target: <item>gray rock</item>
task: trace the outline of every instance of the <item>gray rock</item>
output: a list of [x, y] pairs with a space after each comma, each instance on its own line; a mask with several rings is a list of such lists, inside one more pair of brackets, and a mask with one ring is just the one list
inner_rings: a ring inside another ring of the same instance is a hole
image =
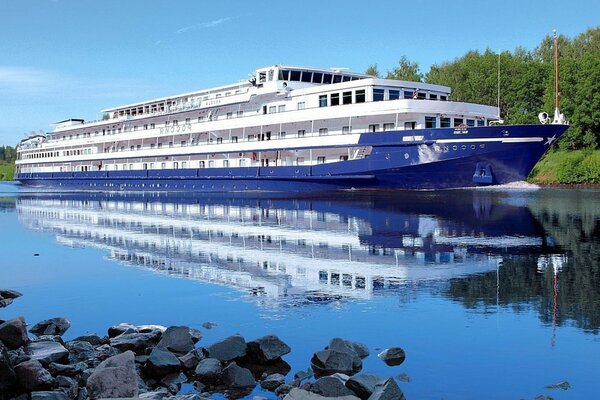
[[239, 366], [234, 362], [233, 362], [223, 369], [222, 377], [222, 381], [229, 387], [234, 388], [251, 388], [256, 386], [256, 382], [251, 372], [247, 369]]
[[403, 363], [405, 359], [405, 353], [403, 349], [398, 347], [394, 347], [385, 350], [378, 354], [378, 357], [382, 360], [389, 366], [395, 366], [399, 365]]
[[200, 341], [203, 337], [203, 335], [201, 331], [197, 329], [193, 328], [189, 328], [190, 334], [192, 338], [192, 340], [194, 344]]
[[376, 386], [374, 391], [368, 399], [369, 400], [405, 400], [405, 396], [393, 378], [389, 378], [384, 381], [379, 382]]
[[285, 383], [285, 379], [284, 375], [278, 373], [269, 375], [264, 379], [259, 382], [260, 386], [264, 389], [271, 391], [275, 391], [278, 387]]
[[80, 387], [78, 391], [78, 393], [77, 400], [89, 400], [89, 397], [88, 392], [86, 387]]
[[14, 299], [0, 299], [0, 308], [2, 308], [6, 307], [11, 304], [12, 304], [13, 300]]
[[42, 321], [34, 325], [29, 331], [37, 336], [46, 335], [57, 335], [62, 336], [69, 328], [71, 324], [67, 319], [61, 317], [57, 317]]
[[29, 340], [27, 335], [26, 324], [24, 318], [20, 316], [6, 321], [0, 325], [0, 341], [4, 343], [9, 349], [16, 349], [26, 344]]
[[353, 376], [344, 385], [351, 390], [355, 395], [359, 397], [363, 400], [368, 399], [374, 391], [376, 386], [381, 380], [379, 376], [372, 374], [367, 373], [364, 373]]
[[275, 335], [268, 335], [254, 340], [247, 343], [247, 357], [251, 362], [260, 363], [266, 363], [277, 359], [290, 352], [292, 349]]
[[11, 388], [15, 386], [17, 380], [16, 375], [14, 371], [13, 366], [10, 360], [6, 347], [0, 342], [0, 393], [8, 392]]
[[183, 368], [187, 370], [191, 370], [195, 369], [198, 364], [203, 357], [201, 350], [195, 349], [180, 357], [179, 358]]
[[353, 375], [362, 369], [362, 362], [356, 353], [342, 352], [330, 349], [321, 351], [315, 353], [311, 359], [311, 366], [316, 375], [330, 375], [336, 373], [342, 373], [348, 375]]
[[138, 332], [138, 328], [135, 326], [131, 324], [125, 323], [120, 323], [122, 324], [115, 325], [108, 328], [108, 334], [109, 338], [113, 338], [123, 334], [126, 333], [133, 333]]
[[80, 362], [75, 364], [69, 365], [59, 364], [53, 362], [49, 364], [48, 369], [52, 375], [56, 376], [59, 375], [71, 377], [74, 377], [80, 374], [85, 370], [89, 368], [86, 363]]
[[332, 398], [333, 397], [325, 397], [318, 394], [307, 391], [303, 389], [297, 388], [292, 388], [283, 398], [283, 400], [358, 400], [358, 397], [350, 395]]
[[369, 355], [369, 351], [367, 346], [363, 344], [346, 340], [339, 338], [333, 338], [330, 342], [326, 349], [331, 349], [339, 351], [352, 351], [356, 353], [361, 359], [365, 358]]
[[181, 388], [182, 384], [187, 382], [188, 380], [187, 376], [182, 373], [174, 373], [164, 376], [160, 381], [161, 385], [167, 388], [168, 391], [173, 394], [177, 394]]
[[29, 355], [25, 353], [25, 351], [23, 347], [13, 350], [8, 350], [8, 354], [11, 364], [14, 366], [23, 362], [28, 361], [32, 358]]
[[0, 289], [0, 298], [7, 299], [14, 299], [22, 296], [22, 293], [14, 290], [4, 289]]
[[351, 395], [354, 397], [355, 393], [346, 387], [343, 380], [337, 377], [333, 376], [328, 376], [317, 379], [311, 386], [310, 391], [325, 397], [339, 397]]
[[275, 391], [275, 393], [278, 397], [279, 398], [284, 398], [284, 396], [288, 395], [294, 388], [292, 385], [288, 384], [282, 384], [284, 385], [280, 385]]
[[199, 362], [195, 370], [196, 379], [202, 382], [212, 382], [220, 378], [222, 371], [222, 367], [221, 363], [218, 359], [214, 358], [205, 358]]
[[34, 342], [45, 341], [51, 341], [59, 343], [64, 346], [66, 344], [65, 343], [61, 336], [57, 335], [40, 335], [30, 340]]
[[181, 364], [176, 355], [169, 351], [156, 346], [152, 351], [147, 361], [144, 366], [144, 371], [149, 375], [155, 377], [161, 377], [170, 374], [179, 372], [181, 368]]
[[102, 361], [108, 358], [118, 354], [121, 353], [117, 349], [107, 344], [99, 346], [95, 348], [96, 354], [96, 358], [97, 360]]
[[162, 388], [155, 391], [143, 393], [139, 394], [139, 399], [142, 400], [162, 400], [170, 396], [170, 393], [164, 388]]
[[29, 360], [18, 365], [14, 368], [19, 384], [29, 391], [38, 391], [52, 388], [56, 380], [52, 376], [49, 371], [45, 369], [39, 361], [35, 360]]
[[47, 365], [53, 362], [64, 362], [68, 360], [69, 353], [68, 350], [59, 343], [51, 341], [41, 341], [37, 342], [32, 342], [25, 346], [24, 351], [30, 356], [32, 360], [39, 360], [43, 365]]
[[210, 322], [204, 322], [202, 325], [202, 327], [209, 330], [214, 328], [218, 325], [216, 323]]
[[145, 354], [146, 348], [153, 347], [160, 338], [160, 334], [154, 332], [146, 333], [131, 332], [133, 333], [125, 333], [110, 339], [110, 345], [122, 352], [130, 350], [138, 354]]
[[89, 334], [91, 335], [86, 335], [80, 336], [72, 340], [75, 342], [75, 341], [82, 342], [87, 342], [94, 346], [97, 346], [102, 345], [108, 343], [108, 341], [102, 338], [95, 334]]
[[109, 358], [103, 361], [89, 377], [87, 380], [87, 390], [91, 400], [103, 398], [126, 397], [136, 397], [138, 394], [137, 374], [134, 359], [134, 354], [131, 350]]
[[72, 364], [93, 359], [96, 357], [96, 352], [93, 346], [89, 342], [83, 341], [70, 341], [65, 344], [65, 346], [69, 352], [69, 363]]
[[296, 379], [300, 381], [311, 378], [314, 376], [314, 373], [312, 369], [311, 368], [307, 368], [307, 370], [303, 370], [299, 371], [294, 374], [294, 379]]
[[161, 338], [157, 346], [181, 355], [185, 354], [194, 349], [194, 344], [189, 328], [185, 326], [173, 326], [166, 329]]
[[78, 384], [76, 380], [70, 377], [69, 377], [61, 375], [56, 377], [56, 382], [59, 387], [66, 388], [72, 388], [72, 387], [77, 385]]
[[397, 375], [396, 376], [397, 379], [402, 382], [410, 382], [411, 379], [410, 376], [403, 372]]
[[68, 396], [64, 393], [60, 391], [35, 391], [37, 392], [32, 392], [30, 396], [30, 400], [69, 400]]
[[556, 389], [567, 390], [571, 388], [571, 387], [568, 381], [560, 381], [562, 382], [558, 382], [558, 383], [545, 386], [546, 389]]
[[247, 346], [243, 337], [239, 335], [234, 335], [213, 344], [205, 348], [205, 352], [209, 358], [216, 358], [223, 362], [227, 362], [246, 355]]

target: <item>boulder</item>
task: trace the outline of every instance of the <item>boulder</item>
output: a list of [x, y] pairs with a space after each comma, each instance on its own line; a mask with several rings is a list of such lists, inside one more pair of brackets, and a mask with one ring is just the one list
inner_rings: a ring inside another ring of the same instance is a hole
[[77, 337], [78, 338], [73, 339], [74, 343], [75, 341], [82, 342], [87, 342], [94, 346], [97, 346], [102, 345], [108, 343], [108, 342], [109, 341], [104, 338], [100, 338], [98, 335], [94, 334], [89, 334], [91, 335], [85, 335]]
[[253, 363], [267, 363], [273, 361], [290, 352], [292, 349], [275, 335], [268, 335], [254, 340], [247, 343], [247, 353], [246, 357]]
[[252, 374], [248, 369], [240, 367], [234, 362], [233, 362], [223, 369], [222, 376], [222, 380], [224, 384], [231, 388], [240, 388], [238, 389], [251, 388], [256, 386], [256, 382]]
[[[325, 397], [318, 394], [307, 391], [303, 389], [297, 388], [292, 388], [283, 398], [283, 400], [359, 400], [359, 398], [355, 396], [349, 395], [334, 398], [330, 397]], [[281, 387], [286, 386], [285, 384]]]
[[189, 328], [190, 334], [192, 338], [192, 340], [194, 344], [198, 342], [202, 339], [203, 335], [200, 330], [193, 328]]
[[378, 354], [378, 357], [382, 360], [389, 366], [395, 366], [399, 365], [403, 363], [405, 359], [405, 353], [403, 349], [398, 347], [394, 347], [385, 350]]
[[281, 374], [278, 373], [269, 375], [264, 379], [259, 382], [260, 386], [264, 389], [271, 391], [275, 391], [278, 387], [285, 383], [285, 376]]
[[183, 383], [187, 383], [188, 379], [186, 375], [182, 373], [172, 373], [174, 374], [169, 374], [165, 376], [160, 380], [160, 384], [164, 387], [171, 393], [175, 395], [179, 392], [181, 388]]
[[42, 321], [34, 325], [29, 331], [37, 336], [46, 335], [57, 335], [62, 336], [69, 328], [71, 324], [67, 319], [61, 317], [57, 317]]
[[218, 325], [216, 323], [210, 322], [204, 322], [202, 325], [202, 327], [209, 330], [214, 328]]
[[405, 400], [405, 396], [393, 378], [388, 378], [387, 380], [381, 381], [376, 385], [375, 389], [371, 395], [367, 400]]
[[22, 296], [22, 293], [14, 290], [4, 289], [0, 289], [0, 298], [9, 299], [14, 299]]
[[223, 362], [234, 360], [234, 359], [243, 357], [246, 355], [247, 347], [245, 340], [241, 335], [234, 335], [213, 344], [204, 349], [208, 358], [215, 358]]
[[368, 399], [374, 391], [376, 386], [381, 380], [379, 376], [372, 374], [366, 373], [362, 373], [352, 377], [346, 381], [345, 386], [351, 390], [357, 396], [363, 400]]
[[10, 360], [6, 347], [0, 342], [0, 393], [4, 393], [9, 391], [15, 385], [17, 380], [16, 375], [14, 371], [13, 366]]
[[139, 394], [139, 399], [142, 400], [161, 400], [167, 397], [169, 397], [172, 395], [164, 388], [160, 388], [160, 389], [150, 392], [143, 393]]
[[4, 298], [0, 299], [0, 308], [2, 308], [6, 307], [11, 304], [12, 304], [13, 300], [14, 299], [2, 299]]
[[47, 341], [51, 341], [59, 343], [64, 346], [66, 344], [65, 343], [61, 336], [57, 335], [41, 335], [31, 339], [32, 342]]
[[53, 387], [55, 380], [47, 369], [46, 370], [38, 360], [30, 360], [15, 366], [14, 370], [18, 381], [21, 386], [29, 391], [35, 391], [49, 389]]
[[218, 359], [214, 358], [205, 358], [199, 362], [195, 370], [196, 379], [202, 382], [211, 382], [215, 381], [221, 377], [222, 371], [222, 367], [221, 363]]
[[189, 328], [185, 326], [173, 326], [166, 329], [161, 338], [157, 346], [181, 355], [185, 354], [194, 349], [194, 344], [191, 333]]
[[32, 392], [30, 395], [30, 400], [69, 400], [69, 398], [64, 392], [60, 391], [35, 391], [37, 392]]
[[342, 373], [348, 375], [353, 375], [362, 369], [362, 362], [355, 352], [342, 352], [330, 349], [321, 351], [315, 353], [311, 359], [311, 366], [315, 374], [322, 376], [337, 373]]
[[96, 355], [96, 359], [100, 361], [102, 361], [108, 358], [118, 354], [121, 353], [117, 349], [113, 347], [108, 344], [104, 344], [95, 348]]
[[330, 342], [326, 349], [331, 349], [339, 351], [347, 351], [345, 352], [351, 351], [357, 354], [361, 359], [365, 358], [369, 355], [369, 351], [367, 346], [363, 344], [346, 340], [339, 338], [333, 338]]
[[201, 350], [195, 349], [180, 357], [179, 358], [183, 368], [187, 370], [191, 370], [195, 369], [198, 364], [203, 357]]
[[12, 349], [16, 349], [25, 345], [29, 340], [27, 334], [25, 319], [21, 316], [6, 321], [0, 325], [0, 341], [4, 343], [8, 348]]
[[168, 374], [177, 373], [181, 370], [181, 364], [176, 355], [169, 351], [157, 346], [152, 351], [147, 361], [144, 366], [144, 371], [149, 375], [155, 377], [162, 377]]
[[310, 386], [310, 391], [325, 397], [341, 397], [350, 395], [354, 397], [355, 393], [345, 386], [344, 381], [338, 377], [334, 376], [326, 376], [318, 379]]
[[122, 352], [130, 350], [137, 354], [145, 354], [147, 348], [153, 347], [160, 338], [160, 335], [155, 332], [145, 333], [131, 332], [133, 333], [125, 333], [110, 339], [110, 345]]
[[93, 346], [89, 342], [83, 341], [70, 341], [65, 344], [65, 346], [69, 352], [69, 363], [74, 364], [80, 362], [94, 359], [96, 356], [96, 352]]
[[51, 374], [55, 376], [59, 375], [71, 377], [74, 377], [80, 374], [84, 371], [89, 368], [86, 363], [80, 362], [73, 364], [69, 365], [59, 364], [53, 362], [49, 364], [48, 369], [51, 373]]
[[32, 360], [39, 360], [44, 365], [48, 365], [53, 362], [65, 362], [68, 360], [69, 352], [62, 344], [52, 341], [40, 341], [38, 342], [32, 342], [25, 346], [24, 350], [29, 355]]
[[87, 388], [88, 394], [91, 400], [103, 398], [126, 397], [136, 397], [138, 393], [137, 374], [134, 359], [134, 354], [131, 350], [109, 358], [100, 363], [87, 380]]
[[107, 332], [109, 338], [113, 338], [123, 334], [126, 333], [133, 333], [138, 332], [138, 328], [135, 326], [131, 324], [125, 323], [120, 323], [120, 324], [109, 327]]

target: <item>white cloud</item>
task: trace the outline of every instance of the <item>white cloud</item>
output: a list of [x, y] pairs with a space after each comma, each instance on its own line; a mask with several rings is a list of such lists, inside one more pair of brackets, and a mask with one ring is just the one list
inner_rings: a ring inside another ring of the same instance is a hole
[[7, 91], [11, 93], [18, 93], [22, 94], [47, 92], [55, 85], [59, 77], [55, 74], [49, 71], [26, 67], [0, 66], [0, 91]]
[[235, 19], [237, 17], [226, 17], [218, 19], [188, 26], [178, 29], [175, 33], [180, 34], [196, 30], [207, 28], [212, 28]]

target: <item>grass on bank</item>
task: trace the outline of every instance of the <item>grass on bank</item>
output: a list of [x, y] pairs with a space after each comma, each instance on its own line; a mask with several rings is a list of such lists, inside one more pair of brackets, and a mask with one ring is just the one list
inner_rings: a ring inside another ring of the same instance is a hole
[[13, 180], [14, 174], [14, 163], [0, 163], [0, 181], [9, 181]]
[[528, 180], [532, 183], [545, 185], [554, 184], [596, 184], [600, 183], [600, 150], [588, 150], [562, 151], [557, 151], [546, 154], [536, 165], [530, 175]]

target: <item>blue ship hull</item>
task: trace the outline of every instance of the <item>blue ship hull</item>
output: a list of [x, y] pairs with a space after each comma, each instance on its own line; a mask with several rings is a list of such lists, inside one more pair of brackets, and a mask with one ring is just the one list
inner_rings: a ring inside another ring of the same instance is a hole
[[554, 141], [560, 137], [569, 126], [563, 125], [516, 125], [454, 129], [435, 129], [361, 134], [357, 147], [372, 147], [371, 154], [366, 158], [308, 166], [287, 166], [150, 170], [35, 173], [18, 173], [16, 179], [26, 185], [69, 189], [114, 190], [190, 191], [213, 192], [250, 191], [323, 191], [356, 189], [369, 190], [422, 189], [440, 189], [500, 184], [523, 180], [527, 177], [534, 166]]

